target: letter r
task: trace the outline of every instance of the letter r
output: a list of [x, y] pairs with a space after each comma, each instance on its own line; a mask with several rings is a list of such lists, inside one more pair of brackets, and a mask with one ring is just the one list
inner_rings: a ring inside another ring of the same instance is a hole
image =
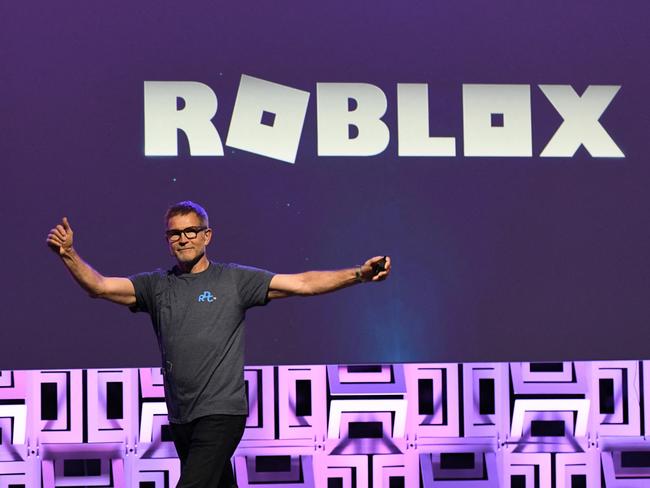
[[[144, 122], [145, 146], [144, 150], [146, 156], [178, 156], [177, 130], [181, 130], [186, 134], [189, 144], [191, 156], [223, 156], [223, 149], [219, 135], [211, 120], [217, 109], [217, 98], [213, 91], [203, 83], [188, 81], [174, 82], [168, 81], [144, 81]], [[177, 108], [177, 99], [182, 99], [185, 107]]]

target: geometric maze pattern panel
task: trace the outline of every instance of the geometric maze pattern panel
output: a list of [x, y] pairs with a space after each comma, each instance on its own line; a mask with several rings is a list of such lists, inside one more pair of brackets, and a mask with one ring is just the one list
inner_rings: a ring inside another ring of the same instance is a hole
[[[249, 366], [245, 371], [249, 410], [245, 434], [232, 460], [239, 487], [395, 488], [472, 487], [553, 488], [650, 488], [650, 443], [645, 439], [650, 425], [650, 361], [612, 361], [604, 362], [333, 365]], [[179, 463], [169, 434], [160, 368], [125, 369], [0, 371], [0, 488], [109, 487], [150, 488], [174, 488], [179, 476]]]

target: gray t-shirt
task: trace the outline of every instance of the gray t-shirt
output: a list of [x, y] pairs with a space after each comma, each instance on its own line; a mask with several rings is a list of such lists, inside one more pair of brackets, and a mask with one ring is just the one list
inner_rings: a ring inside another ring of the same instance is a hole
[[244, 345], [243, 322], [247, 308], [267, 304], [267, 292], [273, 274], [267, 271], [238, 265], [211, 262], [204, 272], [183, 274], [176, 268], [138, 274], [129, 277], [135, 287], [136, 303], [131, 310], [146, 312], [150, 314], [162, 356], [165, 391], [169, 420], [176, 423], [185, 423], [206, 415], [217, 414], [248, 415], [243, 372], [244, 364]]

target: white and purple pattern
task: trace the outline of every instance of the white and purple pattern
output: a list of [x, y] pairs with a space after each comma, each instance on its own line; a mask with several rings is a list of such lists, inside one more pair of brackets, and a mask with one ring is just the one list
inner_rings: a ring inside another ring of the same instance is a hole
[[[646, 440], [648, 420], [650, 361], [612, 361], [606, 362], [511, 363], [249, 366], [245, 372], [249, 403], [247, 430], [233, 460], [239, 487], [420, 487], [500, 487], [547, 488], [643, 487], [650, 486], [650, 442]], [[72, 486], [155, 488], [174, 487], [180, 470], [169, 434], [159, 368], [0, 372], [0, 487], [50, 488]]]

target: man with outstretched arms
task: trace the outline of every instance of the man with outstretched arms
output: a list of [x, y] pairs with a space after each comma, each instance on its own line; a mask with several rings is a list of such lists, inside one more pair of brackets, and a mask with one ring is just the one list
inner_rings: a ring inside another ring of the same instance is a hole
[[58, 254], [77, 283], [93, 297], [102, 298], [150, 314], [162, 357], [165, 395], [171, 431], [181, 464], [181, 475], [178, 487], [236, 487], [229, 461], [242, 436], [248, 411], [244, 384], [243, 321], [246, 311], [249, 307], [264, 305], [271, 299], [327, 293], [358, 283], [381, 281], [389, 275], [391, 265], [389, 257], [377, 256], [354, 268], [331, 271], [312, 271], [296, 274], [274, 274], [264, 270], [233, 264], [223, 264], [208, 260], [206, 250], [212, 236], [206, 211], [193, 201], [183, 201], [170, 207], [165, 216], [167, 242], [177, 264], [171, 269], [138, 274], [128, 277], [106, 277], [96, 271], [77, 254], [73, 246], [73, 231], [66, 217], [47, 236], [47, 245]]

